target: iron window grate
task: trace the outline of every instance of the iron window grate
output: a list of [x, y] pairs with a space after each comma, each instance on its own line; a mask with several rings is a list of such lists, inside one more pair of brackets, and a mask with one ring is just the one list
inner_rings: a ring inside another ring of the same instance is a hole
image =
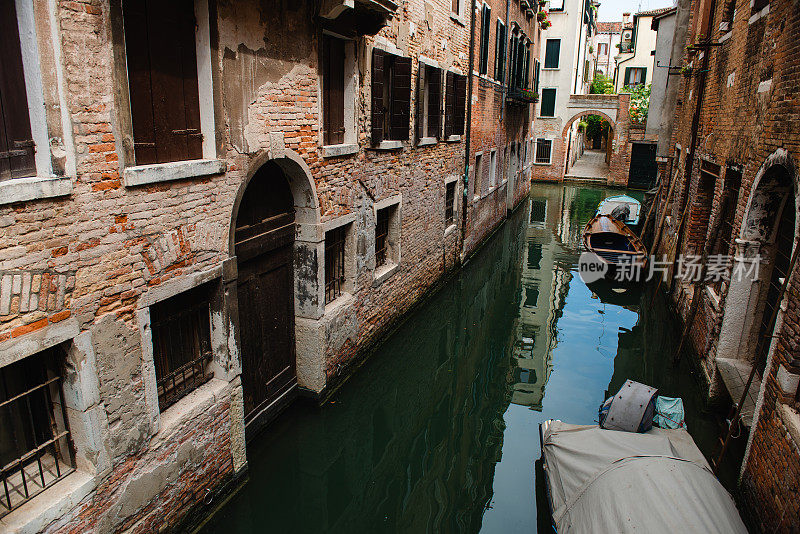
[[62, 363], [58, 357], [61, 353], [59, 348], [53, 348], [0, 369], [0, 422], [3, 430], [0, 436], [0, 476], [2, 480], [2, 493], [0, 497], [0, 518], [17, 508], [74, 471], [74, 456], [62, 393]]
[[190, 392], [210, 380], [214, 376], [207, 369], [212, 357], [210, 337], [210, 307], [207, 286], [201, 286], [159, 303], [151, 308], [151, 327], [153, 334], [153, 346], [159, 406], [162, 412]]
[[345, 252], [346, 227], [343, 226], [326, 232], [325, 237], [325, 303], [328, 304], [337, 298], [342, 294], [345, 281], [345, 268], [344, 264]]
[[445, 218], [446, 226], [453, 225], [455, 220], [454, 215], [455, 192], [455, 188], [456, 182], [451, 182], [446, 185], [445, 206]]
[[391, 207], [389, 207], [378, 210], [377, 215], [375, 249], [376, 267], [379, 267], [387, 263], [387, 255], [388, 237], [390, 213]]
[[552, 140], [544, 139], [537, 139], [536, 163], [543, 163], [547, 164], [551, 162], [551, 158]]

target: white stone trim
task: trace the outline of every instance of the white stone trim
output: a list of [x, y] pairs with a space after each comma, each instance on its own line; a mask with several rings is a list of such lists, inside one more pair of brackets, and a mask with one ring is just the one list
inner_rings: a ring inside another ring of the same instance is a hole
[[461, 141], [461, 135], [456, 134], [448, 136], [445, 140], [445, 142], [450, 143], [456, 143]]
[[138, 303], [138, 309], [146, 308], [175, 296], [213, 280], [222, 277], [222, 264], [209, 270], [194, 273], [173, 279], [151, 288], [140, 296]]
[[359, 148], [358, 144], [346, 144], [328, 145], [322, 145], [322, 157], [325, 158], [338, 157], [350, 155], [358, 153]]
[[380, 285], [386, 280], [392, 276], [397, 270], [399, 266], [397, 263], [391, 262], [376, 268], [373, 282], [373, 287], [376, 287]]
[[403, 141], [397, 140], [385, 140], [380, 142], [377, 146], [371, 147], [375, 150], [397, 150], [403, 148]]
[[355, 222], [356, 218], [356, 213], [350, 213], [326, 221], [321, 224], [323, 233], [327, 232], [348, 224]]
[[71, 195], [73, 188], [72, 178], [68, 177], [36, 177], [18, 178], [7, 180], [0, 182], [0, 205], [10, 204], [12, 203]]
[[[768, 15], [770, 10], [770, 6], [768, 3], [766, 6], [756, 13], [751, 15], [748, 20], [748, 24], [750, 25], [758, 21], [759, 19]], [[754, 4], [753, 0], [750, 3], [751, 9]]]
[[204, 159], [213, 159], [217, 158], [216, 145], [216, 135], [214, 109], [212, 67], [208, 0], [194, 0], [194, 7], [196, 22], [196, 54], [200, 119], [202, 138], [202, 153]]
[[409, 57], [400, 50], [395, 44], [391, 42], [385, 37], [379, 35], [375, 39], [373, 44], [373, 48], [376, 48], [386, 53], [402, 57]]
[[124, 183], [126, 187], [132, 187], [149, 184], [224, 173], [227, 168], [226, 160], [212, 159], [201, 159], [148, 165], [132, 166], [124, 169]]
[[424, 137], [418, 140], [416, 147], [432, 146], [438, 144], [438, 139], [435, 137]]
[[772, 79], [771, 79], [760, 82], [757, 89], [757, 92], [760, 93], [766, 92], [770, 90], [772, 85]]
[[439, 62], [426, 56], [422, 55], [421, 54], [418, 58], [419, 62], [428, 66], [436, 68], [441, 69]]
[[62, 321], [48, 325], [17, 338], [12, 338], [0, 343], [0, 367], [4, 367], [42, 351], [72, 339], [78, 335], [80, 330], [77, 320], [72, 316]]

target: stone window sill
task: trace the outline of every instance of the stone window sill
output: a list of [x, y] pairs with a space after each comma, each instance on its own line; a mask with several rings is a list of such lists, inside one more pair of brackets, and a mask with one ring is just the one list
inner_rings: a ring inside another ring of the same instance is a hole
[[451, 12], [450, 16], [451, 20], [452, 20], [458, 24], [465, 27], [466, 25], [466, 21], [461, 16], [456, 13]]
[[777, 410], [782, 421], [792, 439], [795, 443], [796, 446], [800, 447], [800, 414], [793, 408], [788, 405], [778, 402]]
[[166, 441], [173, 432], [196, 418], [199, 413], [205, 411], [210, 405], [219, 400], [222, 393], [230, 383], [219, 378], [213, 378], [206, 383], [200, 386], [179, 400], [160, 414], [159, 429], [154, 439], [155, 443]]
[[707, 296], [712, 306], [716, 312], [720, 312], [720, 297], [712, 287], [705, 285], [705, 291]]
[[453, 233], [456, 230], [457, 226], [456, 224], [450, 224], [446, 229], [444, 233], [445, 238], [446, 237]]
[[0, 205], [26, 201], [57, 197], [71, 195], [73, 188], [72, 178], [66, 177], [42, 177], [34, 176], [36, 177], [16, 178], [0, 182]]
[[349, 307], [354, 301], [354, 296], [350, 293], [344, 291], [341, 295], [329, 303], [325, 305], [324, 316], [327, 317], [333, 316], [337, 314], [341, 311]]
[[123, 173], [125, 187], [131, 187], [196, 177], [206, 176], [224, 173], [227, 168], [226, 161], [217, 159], [202, 159], [158, 164], [134, 166], [126, 168]]
[[403, 148], [403, 142], [398, 140], [396, 141], [382, 141], [377, 145], [372, 148], [375, 150], [383, 151], [392, 150], [397, 150]]
[[80, 503], [97, 485], [95, 477], [85, 472], [75, 471], [50, 487], [15, 510], [0, 519], [0, 532], [18, 532], [22, 533], [43, 531], [46, 526], [63, 516]]
[[390, 263], [376, 268], [373, 283], [373, 287], [376, 287], [380, 285], [389, 278], [396, 272], [398, 268], [398, 264], [394, 263]]
[[550, 162], [542, 163], [544, 162], [536, 162], [532, 164], [538, 166], [549, 166], [553, 164]]
[[451, 135], [444, 140], [449, 143], [453, 143], [460, 142], [461, 140], [461, 135]]
[[417, 147], [432, 146], [437, 144], [438, 143], [438, 139], [434, 137], [424, 137], [418, 140]]
[[768, 4], [758, 12], [751, 15], [748, 20], [748, 24], [750, 25], [756, 22], [761, 18], [769, 14], [770, 9], [770, 5]]
[[338, 144], [336, 145], [326, 145], [322, 147], [322, 158], [338, 157], [356, 154], [359, 148], [357, 144]]

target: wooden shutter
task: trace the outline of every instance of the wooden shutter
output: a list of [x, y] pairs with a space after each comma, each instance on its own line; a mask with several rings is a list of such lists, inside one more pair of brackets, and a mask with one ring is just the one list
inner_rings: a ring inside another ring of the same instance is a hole
[[344, 143], [344, 58], [345, 54], [344, 41], [325, 35], [323, 45], [323, 60], [324, 64], [323, 79], [323, 114], [324, 144], [331, 145]]
[[453, 134], [458, 135], [463, 135], [464, 129], [466, 106], [466, 90], [467, 80], [466, 76], [459, 75], [455, 75], [454, 80], [454, 89], [455, 93], [454, 100], [454, 115], [455, 121], [453, 127]]
[[137, 2], [123, 1], [126, 47], [136, 163], [141, 165], [202, 158], [202, 138], [200, 123], [196, 52], [194, 7], [192, 0], [180, 0], [157, 3], [153, 0], [144, 0]]
[[418, 71], [415, 101], [415, 138], [417, 142], [422, 138], [426, 136], [426, 132], [424, 130], [424, 115], [425, 111], [424, 106], [424, 82], [426, 66], [422, 62], [418, 62]]
[[625, 71], [624, 80], [623, 86], [629, 86], [630, 84], [630, 77], [632, 69], [631, 67], [626, 67]]
[[439, 138], [441, 133], [441, 107], [442, 71], [439, 69], [431, 68], [428, 73], [429, 100], [428, 105], [428, 129], [427, 136]]
[[447, 72], [445, 82], [445, 118], [444, 137], [447, 138], [452, 135], [454, 135], [453, 131], [455, 122], [454, 118], [455, 98], [455, 74], [451, 72]]
[[647, 68], [645, 67], [643, 67], [639, 69], [641, 74], [640, 83], [642, 84], [646, 84], [646, 78]]
[[13, 0], [0, 1], [0, 181], [8, 179], [35, 175], [34, 143], [32, 139], [30, 122], [15, 5]]
[[481, 44], [479, 72], [481, 74], [486, 74], [488, 71], [489, 43], [490, 35], [491, 9], [488, 5], [484, 5], [482, 15], [481, 38]]
[[534, 59], [534, 90], [538, 95], [539, 89], [539, 83], [540, 67], [541, 65], [538, 59]]
[[394, 57], [394, 67], [392, 71], [392, 97], [390, 105], [391, 121], [391, 136], [393, 140], [409, 140], [411, 91], [411, 58], [403, 57]]
[[384, 105], [383, 101], [384, 79], [384, 52], [376, 48], [373, 48], [372, 58], [371, 105], [371, 135], [373, 144], [377, 144], [384, 140]]

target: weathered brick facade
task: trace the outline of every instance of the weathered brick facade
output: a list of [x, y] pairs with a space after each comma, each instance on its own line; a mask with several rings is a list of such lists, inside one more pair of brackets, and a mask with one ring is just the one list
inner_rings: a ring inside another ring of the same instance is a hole
[[[718, 2], [695, 0], [678, 6], [691, 11], [669, 163], [660, 168], [660, 177], [678, 181], [670, 204], [664, 205], [668, 187], [663, 188], [660, 207], [666, 210], [666, 226], [658, 253], [669, 253], [678, 240], [680, 254], [700, 254], [721, 214], [724, 195], [733, 194], [728, 219], [732, 225], [731, 240], [720, 253], [735, 256], [733, 267], [749, 267], [757, 256], [763, 257], [758, 281], [724, 282], [718, 287], [709, 284], [700, 294], [701, 302], [691, 327], [691, 340], [715, 399], [728, 398], [719, 362], [737, 361], [758, 367], [756, 387], [761, 383], [741, 474], [740, 502], [754, 527], [764, 532], [795, 532], [800, 526], [796, 489], [800, 478], [800, 459], [797, 405], [794, 399], [797, 379], [789, 365], [798, 355], [798, 266], [788, 275], [789, 285], [763, 362], [757, 353], [759, 324], [771, 314], [764, 304], [777, 253], [787, 259], [797, 242], [796, 230], [786, 244], [776, 242], [778, 222], [787, 209], [797, 217], [800, 135], [796, 127], [800, 104], [797, 88], [800, 78], [800, 11], [795, 1], [749, 2], [744, 1]], [[675, 283], [673, 296], [684, 319], [689, 312], [692, 292], [689, 283]], [[707, 35], [713, 46], [702, 44]]]
[[[77, 470], [0, 520], [0, 530], [63, 532], [154, 531], [201, 512], [246, 470], [242, 376], [240, 316], [247, 312], [237, 302], [237, 263], [234, 245], [237, 212], [254, 175], [267, 163], [281, 169], [293, 193], [297, 227], [294, 243], [294, 295], [297, 390], [321, 396], [342, 380], [392, 324], [479, 244], [529, 191], [529, 170], [521, 164], [530, 129], [529, 107], [504, 106], [501, 86], [474, 82], [472, 121], [463, 134], [424, 146], [414, 141], [416, 80], [420, 59], [443, 70], [469, 75], [471, 18], [468, 1], [454, 14], [449, 0], [357, 1], [354, 11], [368, 21], [360, 32], [342, 2], [294, 2], [259, 3], [194, 0], [203, 160], [135, 166], [121, 0], [55, 1], [21, 0], [16, 4], [30, 6], [19, 21], [37, 39], [45, 113], [37, 127], [50, 137], [50, 174], [0, 183], [0, 368], [56, 345], [64, 349], [64, 399]], [[213, 378], [168, 408], [159, 409], [150, 308], [193, 287], [209, 287]], [[410, 139], [390, 148], [374, 146], [371, 137], [372, 49], [377, 48], [412, 60]], [[347, 131], [343, 145], [322, 146], [322, 31], [346, 38], [348, 48]], [[476, 150], [519, 146], [506, 182], [469, 202], [465, 229], [461, 218], [466, 143], [472, 136], [471, 164]], [[325, 304], [325, 231], [348, 224], [346, 295]], [[376, 209], [398, 202], [400, 234], [389, 234], [397, 264], [388, 269], [375, 267]], [[513, 1], [511, 14], [537, 47], [536, 23]], [[446, 183], [456, 182], [454, 221], [446, 222]], [[371, 26], [377, 18], [386, 23], [379, 31]]]

